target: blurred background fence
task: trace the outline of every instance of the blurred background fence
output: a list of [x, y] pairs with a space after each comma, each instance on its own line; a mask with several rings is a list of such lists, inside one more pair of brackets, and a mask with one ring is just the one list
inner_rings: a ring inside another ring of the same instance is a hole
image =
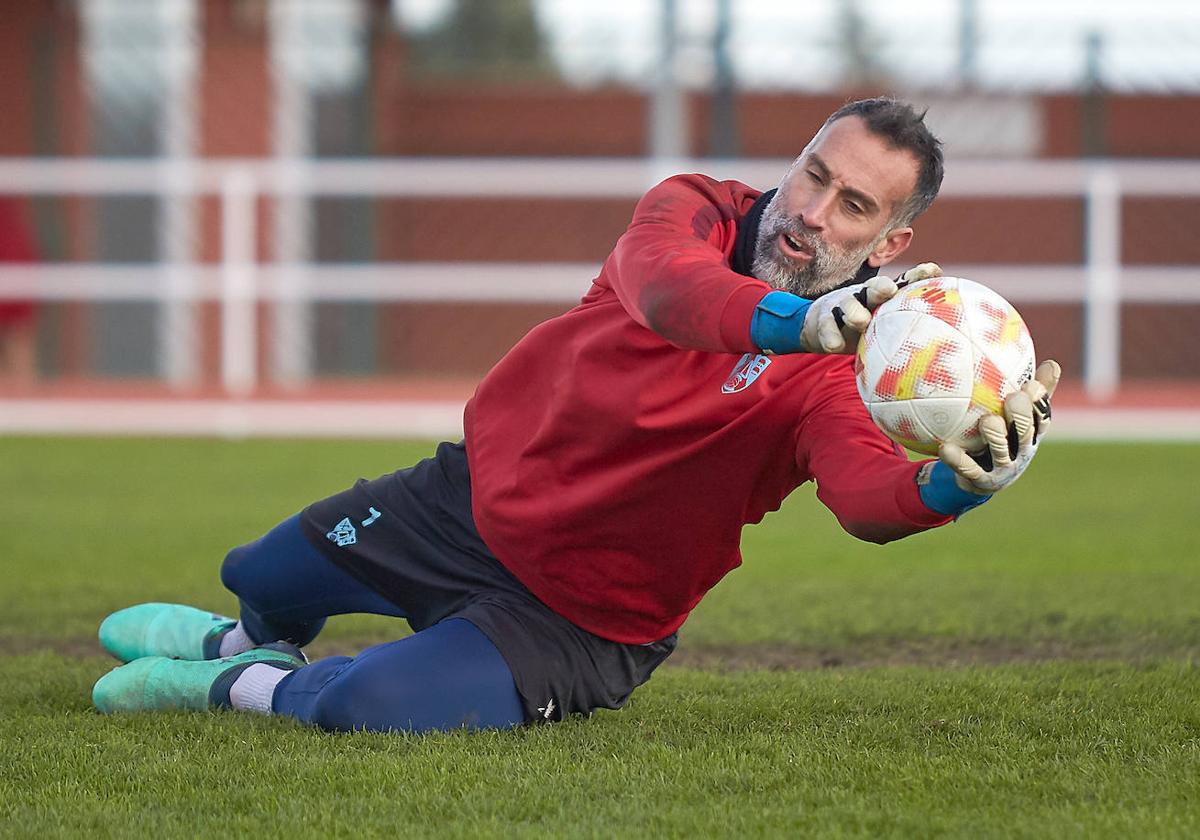
[[947, 146], [944, 194], [919, 224], [905, 265], [927, 259], [994, 286], [1013, 300], [1029, 320], [1040, 352], [1062, 360], [1070, 387], [1098, 402], [1136, 395], [1200, 406], [1200, 281], [1200, 9], [1190, 2], [1035, 2], [991, 0], [827, 0], [788, 7], [745, 0], [613, 0], [605, 4], [544, 0], [34, 0], [7, 8], [0, 57], [0, 351], [0, 417], [35, 399], [43, 412], [84, 397], [318, 398], [332, 393], [458, 399], [533, 324], [568, 308], [584, 293], [646, 187], [673, 171], [700, 171], [769, 189], [830, 111], [850, 97], [891, 92], [919, 103]]

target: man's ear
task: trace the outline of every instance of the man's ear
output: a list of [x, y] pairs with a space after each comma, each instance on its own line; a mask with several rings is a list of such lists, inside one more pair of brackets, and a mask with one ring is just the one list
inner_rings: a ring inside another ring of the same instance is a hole
[[903, 227], [890, 230], [886, 236], [870, 254], [866, 260], [870, 265], [877, 268], [887, 264], [894, 260], [908, 248], [912, 240], [914, 230], [910, 227]]

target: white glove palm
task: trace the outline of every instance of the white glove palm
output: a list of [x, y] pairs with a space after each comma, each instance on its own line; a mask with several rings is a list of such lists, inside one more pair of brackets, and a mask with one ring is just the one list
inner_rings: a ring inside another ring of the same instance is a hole
[[991, 494], [1012, 484], [1027, 468], [1048, 428], [1051, 416], [1050, 401], [1062, 371], [1056, 362], [1049, 359], [1040, 365], [1032, 379], [1004, 400], [1004, 416], [988, 415], [979, 420], [979, 432], [988, 446], [974, 457], [955, 444], [943, 444], [939, 450], [939, 459], [955, 472], [957, 485], [963, 490], [982, 495]]
[[871, 320], [871, 314], [879, 305], [893, 297], [899, 289], [912, 282], [942, 276], [942, 269], [935, 263], [923, 263], [905, 272], [896, 280], [880, 275], [860, 284], [836, 289], [814, 300], [805, 317], [800, 336], [801, 349], [806, 352], [838, 354], [856, 353], [858, 341]]

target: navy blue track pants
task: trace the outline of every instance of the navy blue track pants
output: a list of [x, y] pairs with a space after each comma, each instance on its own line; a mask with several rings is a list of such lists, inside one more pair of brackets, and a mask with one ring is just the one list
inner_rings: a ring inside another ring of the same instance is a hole
[[[510, 669], [493, 643], [471, 621], [453, 616], [402, 639], [368, 648], [355, 657], [338, 656], [321, 659], [286, 676], [275, 689], [272, 710], [330, 730], [412, 731], [419, 732], [460, 728], [510, 728], [527, 720]], [[229, 552], [221, 569], [222, 582], [240, 599], [242, 628], [258, 644], [284, 639], [301, 646], [315, 639], [329, 615], [367, 613], [406, 618], [398, 606], [331, 562], [304, 538], [297, 515], [278, 525], [262, 538]]]

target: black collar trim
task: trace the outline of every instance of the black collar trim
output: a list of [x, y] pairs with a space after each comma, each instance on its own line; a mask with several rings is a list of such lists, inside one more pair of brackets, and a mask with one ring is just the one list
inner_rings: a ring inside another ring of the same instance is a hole
[[731, 267], [735, 272], [747, 276], [752, 276], [753, 259], [759, 226], [763, 212], [777, 190], [771, 189], [763, 194], [756, 200], [739, 225], [731, 260]]

